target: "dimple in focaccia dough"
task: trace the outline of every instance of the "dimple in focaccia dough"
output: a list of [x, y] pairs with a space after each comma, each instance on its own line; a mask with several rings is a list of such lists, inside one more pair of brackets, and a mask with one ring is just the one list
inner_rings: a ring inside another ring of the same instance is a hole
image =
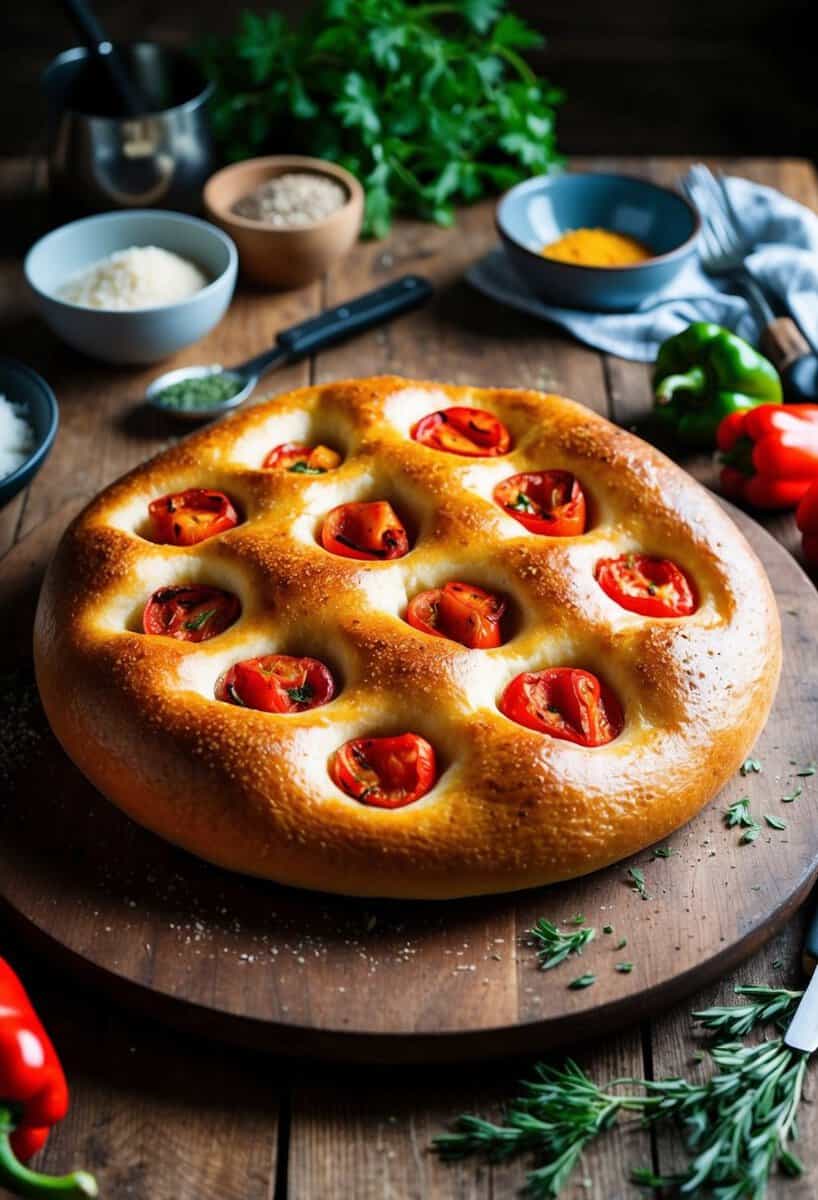
[[[215, 864], [286, 884], [355, 895], [441, 899], [537, 886], [594, 871], [663, 838], [703, 808], [741, 763], [769, 713], [780, 669], [780, 630], [774, 598], [761, 565], [736, 527], [702, 487], [658, 451], [568, 399], [526, 390], [469, 388], [383, 377], [311, 386], [267, 401], [192, 436], [108, 487], [69, 527], [48, 570], [36, 618], [35, 654], [38, 683], [52, 727], [68, 753], [95, 786], [140, 824]], [[586, 748], [519, 726], [500, 713], [497, 698], [517, 673], [555, 666], [584, 666], [614, 688], [624, 708], [624, 730], [608, 745]], [[433, 743], [440, 770], [436, 786], [418, 801], [393, 811], [362, 805], [337, 788], [326, 771], [329, 757], [347, 738], [410, 732]], [[338, 690], [330, 704], [298, 714], [271, 715], [215, 700], [218, 675], [237, 660], [272, 652], [314, 656], [330, 665]], [[510, 604], [509, 639], [495, 650], [473, 650], [414, 629], [403, 619], [409, 597], [456, 578], [505, 594]], [[693, 578], [700, 604], [688, 618], [656, 620], [624, 610], [605, 594], [593, 577], [597, 561], [629, 551], [671, 557]], [[573, 471], [589, 498], [589, 529], [582, 537], [550, 538], [530, 533], [492, 501], [495, 484], [513, 473], [552, 468]], [[239, 595], [243, 615], [229, 630], [199, 645], [141, 633], [140, 618], [146, 599], [159, 586], [193, 581], [216, 585]], [[317, 540], [323, 517], [340, 502], [388, 499], [408, 528], [412, 548], [405, 557], [384, 563], [331, 556]], [[161, 495], [196, 486], [222, 489], [239, 505], [244, 521], [222, 535], [186, 549], [155, 544], [146, 537], [148, 502]], [[512, 449], [500, 458], [465, 458], [413, 442], [409, 430], [420, 417], [455, 403], [495, 412], [511, 430]], [[285, 441], [325, 442], [343, 452], [342, 465], [323, 476], [261, 470], [266, 452]]]

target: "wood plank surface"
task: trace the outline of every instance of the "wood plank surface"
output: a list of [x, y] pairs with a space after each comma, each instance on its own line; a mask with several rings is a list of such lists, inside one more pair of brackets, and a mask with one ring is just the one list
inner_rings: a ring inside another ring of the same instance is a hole
[[[169, 1034], [81, 990], [65, 1016], [69, 977], [32, 961], [20, 944], [1, 932], [3, 952], [33, 973], [35, 992], [71, 1072], [75, 1101], [71, 1117], [52, 1139], [41, 1162], [46, 1169], [64, 1170], [82, 1160], [99, 1172], [105, 1194], [179, 1200], [216, 1196], [322, 1197], [348, 1192], [365, 1197], [433, 1196], [437, 1200], [512, 1196], [522, 1177], [515, 1169], [440, 1168], [425, 1151], [428, 1138], [458, 1111], [496, 1112], [531, 1064], [519, 1062], [499, 1077], [496, 1068], [393, 1075], [365, 1070], [301, 1068]], [[548, 328], [476, 301], [457, 280], [458, 268], [491, 242], [491, 232], [474, 210], [451, 232], [420, 225], [399, 231], [396, 244], [361, 247], [323, 289], [295, 297], [249, 296], [247, 343], [253, 349], [277, 327], [404, 270], [424, 270], [445, 257], [445, 306], [407, 321], [322, 357], [313, 369], [316, 378], [389, 369], [460, 381], [517, 383], [563, 390], [627, 423], [637, 420], [649, 403], [646, 368], [582, 350]], [[33, 360], [53, 383], [56, 377], [65, 427], [50, 461], [27, 494], [0, 515], [0, 549], [64, 512], [173, 435], [144, 421], [137, 403], [149, 371], [132, 372], [127, 404], [111, 395], [104, 372], [58, 348], [28, 314], [19, 285], [19, 268], [6, 264], [0, 274], [0, 350]], [[711, 1001], [712, 989], [642, 1030], [580, 1048], [582, 1063], [601, 1080], [614, 1074], [669, 1073], [689, 1069], [688, 1009]], [[646, 1162], [650, 1149], [642, 1134], [642, 1145], [615, 1135], [589, 1157], [586, 1174], [565, 1195], [610, 1200], [635, 1194], [626, 1182], [626, 1167]], [[810, 168], [798, 162], [722, 161], [721, 166], [774, 185], [818, 209], [818, 190]], [[782, 960], [795, 980], [800, 917], [763, 952], [722, 983], [725, 997], [736, 981], [766, 982], [788, 973], [770, 964]], [[618, 160], [586, 162], [672, 180], [686, 167], [682, 160]], [[815, 1194], [815, 1168], [799, 1183], [774, 1182], [770, 1200]], [[0, 173], [0, 191], [17, 195], [22, 171], [16, 164]], [[807, 1159], [817, 1131], [813, 1104], [800, 1122]], [[794, 544], [790, 520], [769, 523], [784, 544]], [[272, 380], [275, 390], [307, 378], [308, 368]], [[275, 1132], [279, 1092], [284, 1094], [284, 1131]], [[694, 473], [708, 481], [709, 464], [692, 462]], [[657, 1162], [665, 1169], [670, 1161], [660, 1143]], [[218, 357], [218, 330], [206, 356]], [[201, 345], [181, 361], [201, 360]], [[286, 1152], [276, 1163], [277, 1136]]]

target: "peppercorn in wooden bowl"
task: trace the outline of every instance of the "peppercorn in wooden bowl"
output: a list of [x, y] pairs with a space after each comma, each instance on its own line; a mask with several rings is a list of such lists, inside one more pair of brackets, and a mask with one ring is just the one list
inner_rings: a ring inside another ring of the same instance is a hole
[[277, 288], [301, 287], [320, 277], [351, 248], [358, 236], [362, 221], [364, 200], [362, 186], [347, 170], [324, 160], [300, 156], [273, 156], [253, 159], [226, 167], [211, 177], [204, 188], [204, 202], [209, 218], [232, 236], [238, 246], [241, 268], [248, 279]]

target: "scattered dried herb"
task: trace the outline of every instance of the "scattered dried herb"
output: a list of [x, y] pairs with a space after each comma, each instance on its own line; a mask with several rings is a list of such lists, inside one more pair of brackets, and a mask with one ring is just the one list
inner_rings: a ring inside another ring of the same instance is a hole
[[760, 760], [753, 758], [747, 758], [742, 764], [740, 768], [740, 774], [743, 776], [753, 773], [760, 773], [762, 768]]
[[591, 973], [586, 973], [571, 981], [568, 985], [569, 990], [581, 990], [593, 985], [596, 981], [596, 976]]
[[749, 805], [749, 797], [742, 797], [729, 806], [725, 813], [725, 820], [728, 828], [739, 826], [744, 830], [738, 844], [751, 844], [756, 840], [761, 832], [761, 827], [750, 814]]
[[633, 867], [628, 869], [628, 883], [639, 895], [644, 901], [650, 898], [647, 890], [643, 871], [639, 868]]
[[556, 967], [572, 954], [581, 954], [582, 950], [595, 936], [595, 930], [587, 926], [570, 932], [561, 932], [555, 924], [542, 917], [528, 932], [536, 949], [540, 970], [547, 970]]
[[765, 813], [764, 818], [767, 824], [772, 828], [778, 830], [787, 830], [787, 823], [775, 816]]

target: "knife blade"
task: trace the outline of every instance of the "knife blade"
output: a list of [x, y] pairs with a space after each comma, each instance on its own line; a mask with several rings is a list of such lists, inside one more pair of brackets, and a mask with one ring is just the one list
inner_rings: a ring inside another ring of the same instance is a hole
[[812, 1054], [818, 1047], [818, 972], [815, 967], [818, 963], [818, 907], [811, 918], [804, 941], [802, 952], [802, 966], [805, 973], [811, 977], [808, 986], [784, 1035], [784, 1042], [792, 1048]]

